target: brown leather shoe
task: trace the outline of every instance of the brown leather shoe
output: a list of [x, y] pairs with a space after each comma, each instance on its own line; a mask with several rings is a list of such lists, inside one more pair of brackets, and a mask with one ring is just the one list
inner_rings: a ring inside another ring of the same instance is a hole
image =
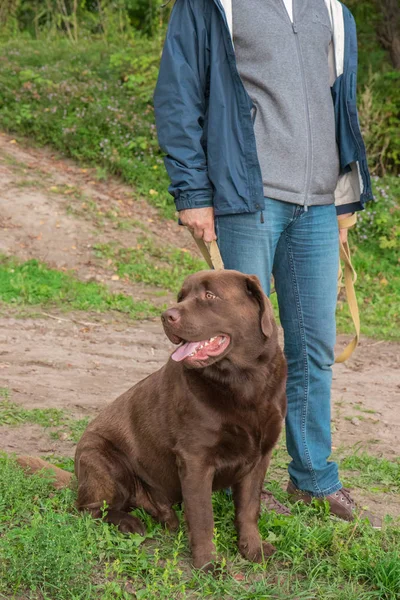
[[300, 490], [290, 481], [287, 487], [287, 492], [292, 502], [303, 502], [310, 505], [313, 500], [327, 501], [330, 506], [330, 514], [347, 521], [353, 521], [358, 516], [361, 518], [367, 518], [374, 529], [382, 529], [382, 520], [369, 512], [359, 508], [350, 494], [350, 490], [346, 488], [342, 488], [336, 492], [322, 498], [317, 498], [306, 492]]
[[270, 511], [274, 511], [278, 514], [287, 516], [291, 515], [290, 509], [278, 501], [270, 491], [263, 489], [261, 493], [261, 504]]

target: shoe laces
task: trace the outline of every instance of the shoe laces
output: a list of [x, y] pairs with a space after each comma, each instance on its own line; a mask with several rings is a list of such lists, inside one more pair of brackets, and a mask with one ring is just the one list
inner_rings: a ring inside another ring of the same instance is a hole
[[343, 487], [335, 493], [333, 495], [334, 497], [339, 499], [340, 501], [353, 508], [355, 508], [355, 502], [351, 496], [350, 491], [348, 488]]

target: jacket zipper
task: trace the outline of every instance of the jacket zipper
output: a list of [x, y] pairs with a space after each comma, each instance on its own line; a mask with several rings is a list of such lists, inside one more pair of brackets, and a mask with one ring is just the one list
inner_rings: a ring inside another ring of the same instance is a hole
[[283, 0], [281, 0], [282, 7], [292, 27], [292, 30], [295, 36], [296, 49], [300, 68], [300, 73], [303, 90], [304, 103], [306, 115], [307, 137], [306, 169], [305, 191], [304, 206], [304, 210], [308, 211], [308, 197], [311, 175], [311, 149], [312, 145], [311, 128], [311, 121], [309, 105], [307, 98], [307, 91], [305, 81], [305, 77], [304, 66], [298, 34], [298, 30], [296, 21], [297, 11], [297, 1], [293, 0], [293, 23], [291, 20]]

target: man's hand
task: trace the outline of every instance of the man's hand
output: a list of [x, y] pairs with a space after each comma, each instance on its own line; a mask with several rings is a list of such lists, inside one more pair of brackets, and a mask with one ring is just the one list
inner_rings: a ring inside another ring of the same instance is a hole
[[340, 239], [343, 244], [347, 242], [348, 234], [348, 229], [346, 228], [341, 228], [340, 226], [340, 222], [341, 220], [351, 216], [354, 213], [345, 213], [347, 214], [342, 214], [338, 216], [339, 229], [339, 233]]
[[217, 239], [214, 226], [214, 211], [213, 207], [208, 207], [204, 208], [183, 210], [179, 212], [179, 216], [181, 223], [187, 227], [193, 234], [195, 238], [202, 239], [206, 242], [210, 242]]

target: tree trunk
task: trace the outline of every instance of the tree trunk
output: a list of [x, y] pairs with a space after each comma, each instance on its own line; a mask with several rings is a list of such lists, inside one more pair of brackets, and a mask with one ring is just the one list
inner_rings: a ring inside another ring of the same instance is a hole
[[388, 50], [390, 55], [391, 61], [395, 69], [400, 70], [400, 5], [398, 0], [377, 0], [376, 5], [381, 16], [382, 20], [378, 27], [377, 32], [378, 39], [384, 48]]

